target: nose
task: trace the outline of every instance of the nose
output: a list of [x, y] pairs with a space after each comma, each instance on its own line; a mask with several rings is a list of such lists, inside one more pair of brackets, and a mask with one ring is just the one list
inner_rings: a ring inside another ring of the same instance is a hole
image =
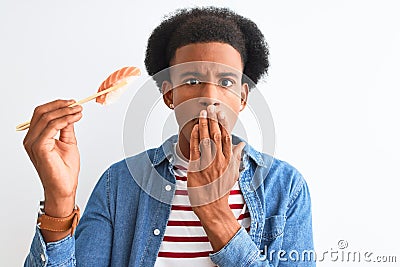
[[208, 83], [203, 83], [203, 88], [201, 89], [201, 93], [198, 99], [199, 99], [198, 102], [202, 107], [206, 107], [210, 105], [212, 105], [219, 106], [221, 102], [220, 101], [218, 95], [218, 89], [216, 84], [210, 83], [206, 82]]

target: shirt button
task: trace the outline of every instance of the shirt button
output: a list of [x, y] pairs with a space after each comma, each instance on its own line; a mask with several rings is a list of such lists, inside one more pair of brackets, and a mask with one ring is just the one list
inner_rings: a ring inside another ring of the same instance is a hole
[[45, 255], [43, 254], [40, 255], [42, 261], [45, 262], [46, 260]]
[[166, 185], [165, 188], [166, 191], [170, 191], [172, 189], [171, 185]]
[[160, 234], [160, 230], [158, 229], [154, 229], [153, 234], [154, 232], [154, 235], [158, 236]]

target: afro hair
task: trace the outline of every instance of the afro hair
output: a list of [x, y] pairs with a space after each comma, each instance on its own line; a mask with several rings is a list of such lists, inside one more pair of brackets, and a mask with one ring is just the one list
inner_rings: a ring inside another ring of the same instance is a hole
[[170, 62], [173, 58], [177, 49], [183, 46], [194, 43], [220, 42], [228, 44], [234, 48], [240, 53], [244, 68], [243, 71], [244, 74], [242, 82], [248, 82], [251, 89], [258, 82], [263, 75], [267, 75], [269, 64], [268, 58], [269, 54], [268, 46], [263, 35], [255, 23], [248, 19], [241, 16], [226, 8], [208, 7], [201, 8], [180, 9], [166, 17], [159, 26], [155, 28], [148, 40], [145, 61], [146, 68], [149, 74], [153, 77], [160, 89], [163, 81], [169, 77], [153, 76], [157, 73], [170, 67]]

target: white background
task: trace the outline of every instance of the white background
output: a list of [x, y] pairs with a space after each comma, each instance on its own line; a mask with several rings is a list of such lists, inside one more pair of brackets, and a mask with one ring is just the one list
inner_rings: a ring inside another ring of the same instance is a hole
[[[370, 251], [377, 255], [396, 255], [400, 263], [400, 219], [398, 215], [399, 192], [398, 194], [400, 137], [399, 114], [400, 10], [398, 1], [342, 1], [160, 1], [10, 1], [0, 0], [0, 70], [2, 98], [1, 108], [1, 219], [0, 266], [21, 266], [28, 251], [34, 232], [37, 207], [43, 193], [38, 177], [22, 146], [24, 133], [14, 131], [16, 125], [30, 118], [35, 106], [57, 98], [82, 98], [94, 93], [99, 85], [112, 71], [127, 65], [135, 65], [143, 70], [143, 80], [147, 77], [143, 62], [147, 39], [164, 15], [179, 7], [212, 4], [229, 7], [257, 23], [270, 45], [271, 59], [270, 76], [258, 86], [265, 96], [273, 115], [276, 131], [276, 157], [287, 161], [300, 170], [307, 180], [312, 194], [314, 236], [317, 253], [337, 250], [338, 240], [345, 240], [349, 243], [348, 251]], [[77, 201], [83, 208], [99, 176], [110, 164], [123, 158], [122, 133], [125, 112], [136, 89], [133, 85], [116, 104], [104, 108], [93, 102], [84, 105], [84, 118], [76, 126], [82, 162]], [[317, 265], [322, 266], [395, 266], [396, 264], [377, 264], [333, 262], [327, 259]]]

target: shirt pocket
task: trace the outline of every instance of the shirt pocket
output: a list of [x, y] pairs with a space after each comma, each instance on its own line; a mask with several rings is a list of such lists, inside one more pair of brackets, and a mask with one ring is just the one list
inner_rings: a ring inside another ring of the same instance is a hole
[[284, 234], [284, 230], [286, 222], [286, 216], [282, 215], [277, 215], [266, 218], [265, 221], [262, 237], [261, 249], [263, 250], [267, 247], [268, 251], [272, 250], [272, 249], [276, 251], [280, 250], [282, 247], [282, 243]]
[[286, 221], [286, 216], [282, 215], [277, 215], [266, 218], [263, 231], [263, 235], [262, 235], [264, 240], [269, 241], [273, 240], [282, 235], [283, 235], [285, 225]]

